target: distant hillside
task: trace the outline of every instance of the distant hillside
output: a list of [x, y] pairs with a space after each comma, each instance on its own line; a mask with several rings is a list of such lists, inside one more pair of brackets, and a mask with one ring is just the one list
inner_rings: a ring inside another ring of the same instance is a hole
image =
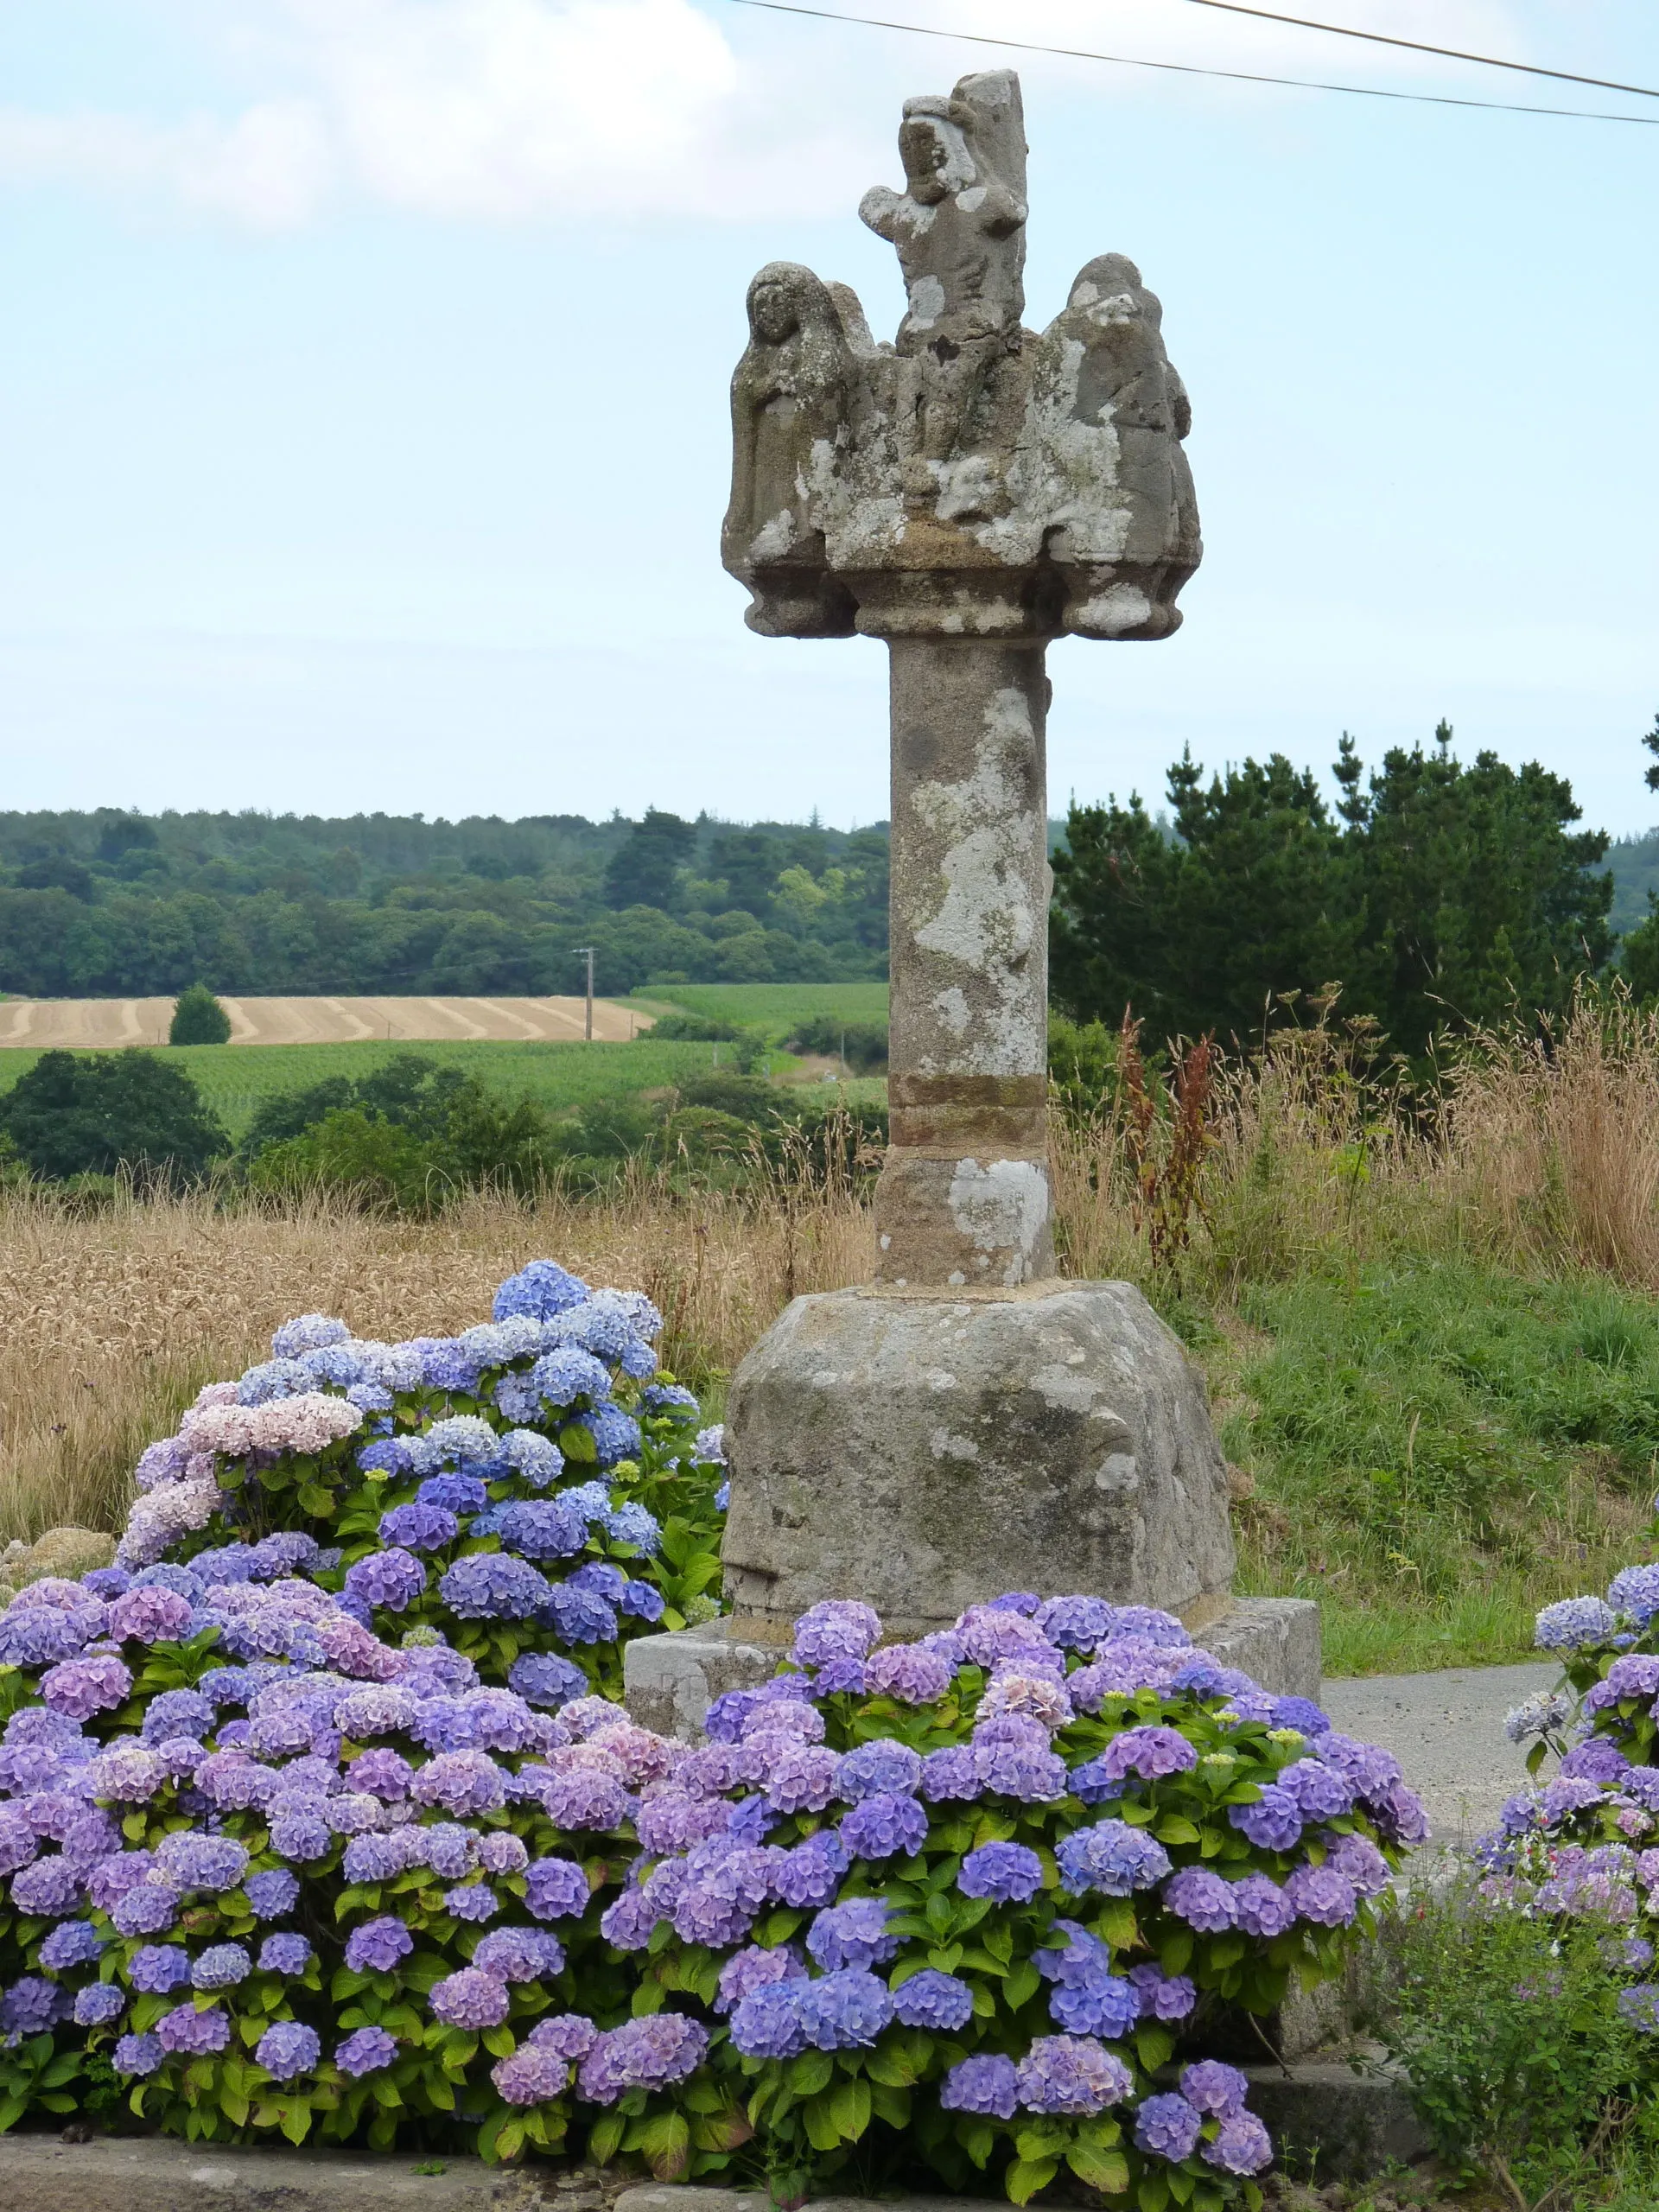
[[1659, 826], [1635, 836], [1613, 840], [1605, 863], [1615, 879], [1615, 892], [1611, 916], [1611, 926], [1623, 936], [1647, 918], [1649, 891], [1659, 893]]
[[611, 995], [650, 982], [779, 982], [880, 980], [887, 970], [887, 834], [884, 824], [846, 833], [810, 823], [737, 824], [647, 810], [639, 821], [560, 816], [426, 822], [422, 817], [170, 813], [152, 816], [103, 809], [85, 812], [0, 813], [0, 990], [36, 998], [170, 995], [194, 979], [233, 995], [565, 994], [582, 986], [584, 946], [594, 947], [597, 988]]

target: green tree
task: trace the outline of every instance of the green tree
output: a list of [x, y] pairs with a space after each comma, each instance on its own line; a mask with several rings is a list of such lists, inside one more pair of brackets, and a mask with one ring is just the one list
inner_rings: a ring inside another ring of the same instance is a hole
[[197, 982], [188, 986], [176, 1001], [169, 1027], [168, 1042], [170, 1046], [228, 1044], [232, 1031], [229, 1017], [213, 992]]
[[1340, 837], [1313, 777], [1275, 753], [1263, 765], [1249, 760], [1205, 783], [1188, 754], [1168, 772], [1174, 836], [1153, 822], [1137, 795], [1128, 804], [1071, 809], [1066, 847], [1054, 853], [1055, 905], [1051, 937], [1051, 978], [1055, 998], [1082, 1022], [1098, 1020], [1115, 1030], [1128, 1008], [1146, 1019], [1154, 1033], [1195, 1035], [1208, 1029], [1246, 1039], [1259, 1032], [1269, 994], [1313, 990], [1341, 972], [1351, 938]]
[[1168, 774], [1173, 834], [1151, 821], [1141, 802], [1071, 810], [1067, 849], [1057, 852], [1051, 963], [1054, 996], [1070, 1014], [1114, 1028], [1131, 1007], [1154, 1034], [1257, 1034], [1269, 999], [1342, 982], [1347, 1010], [1373, 1015], [1397, 1048], [1417, 1055], [1439, 1027], [1497, 1020], [1515, 1007], [1553, 1011], [1568, 999], [1575, 976], [1599, 971], [1610, 957], [1611, 879], [1597, 870], [1608, 846], [1604, 834], [1573, 830], [1581, 815], [1568, 783], [1533, 762], [1514, 770], [1487, 752], [1465, 766], [1452, 753], [1450, 725], [1440, 723], [1433, 750], [1394, 748], [1369, 779], [1345, 732], [1334, 771], [1340, 794], [1333, 819], [1313, 777], [1276, 754], [1210, 779], [1185, 756]]
[[651, 808], [612, 858], [605, 871], [603, 891], [605, 905], [617, 910], [644, 905], [666, 910], [674, 904], [678, 872], [689, 864], [695, 851], [697, 834], [695, 825], [673, 814]]
[[129, 1169], [145, 1179], [175, 1184], [199, 1178], [214, 1159], [228, 1151], [230, 1140], [185, 1070], [146, 1052], [133, 1050], [115, 1053], [46, 1052], [0, 1101], [0, 1128], [33, 1173], [49, 1179]]
[[1344, 840], [1356, 870], [1355, 902], [1359, 916], [1357, 956], [1341, 974], [1349, 1010], [1375, 1014], [1396, 1048], [1417, 1054], [1447, 1021], [1464, 1026], [1497, 1020], [1517, 1007], [1527, 1014], [1559, 1009], [1569, 1000], [1575, 976], [1603, 969], [1613, 950], [1607, 919], [1612, 880], [1595, 868], [1609, 845], [1605, 834], [1570, 830], [1581, 816], [1568, 782], [1532, 762], [1515, 770], [1487, 751], [1465, 767], [1452, 754], [1452, 728], [1443, 721], [1435, 730], [1435, 751], [1391, 749], [1370, 782], [1366, 815]]

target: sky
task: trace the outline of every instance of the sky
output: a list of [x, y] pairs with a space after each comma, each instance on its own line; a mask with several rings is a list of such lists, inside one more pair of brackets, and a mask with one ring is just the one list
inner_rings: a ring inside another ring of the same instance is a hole
[[[858, 287], [878, 335], [892, 335], [903, 302], [894, 257], [855, 217], [868, 185], [896, 181], [899, 103], [971, 69], [1018, 61], [1032, 148], [1027, 322], [1041, 328], [1087, 259], [1126, 251], [1163, 300], [1168, 348], [1189, 389], [1205, 555], [1170, 640], [1051, 649], [1050, 810], [1138, 790], [1154, 804], [1183, 746], [1209, 768], [1276, 749], [1324, 772], [1346, 728], [1370, 762], [1451, 721], [1459, 753], [1538, 760], [1571, 779], [1590, 823], [1621, 836], [1659, 818], [1640, 741], [1659, 709], [1659, 302], [1654, 245], [1659, 100], [1429, 58], [1166, 0], [882, 0], [874, 15], [1187, 65], [1649, 118], [1619, 125], [1230, 83], [823, 22], [709, 0], [0, 0], [0, 805], [503, 814], [683, 812], [857, 824], [887, 816], [886, 667], [879, 644], [759, 639], [717, 558], [730, 455], [726, 385], [744, 342], [746, 282], [765, 260], [797, 259]], [[1321, 19], [1659, 88], [1659, 15], [1649, 0], [1318, 0]]]

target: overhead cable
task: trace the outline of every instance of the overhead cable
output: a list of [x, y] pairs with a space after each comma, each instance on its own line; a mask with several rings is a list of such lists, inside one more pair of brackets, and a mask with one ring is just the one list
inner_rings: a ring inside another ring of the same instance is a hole
[[1559, 108], [1391, 89], [1144, 59], [831, 10], [799, 3], [801, 0], [731, 0], [731, 3], [786, 15], [1067, 59], [1208, 79], [1323, 92], [1395, 102], [1643, 126], [1659, 127], [1659, 114], [1641, 116]]

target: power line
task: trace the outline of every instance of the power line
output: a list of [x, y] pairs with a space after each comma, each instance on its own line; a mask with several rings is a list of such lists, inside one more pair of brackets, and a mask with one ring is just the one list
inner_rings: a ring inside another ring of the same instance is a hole
[[1596, 111], [1580, 111], [1419, 92], [1154, 60], [829, 10], [799, 3], [799, 0], [731, 0], [731, 3], [794, 16], [1061, 58], [1077, 59], [1162, 73], [1298, 89], [1306, 89], [1399, 102], [1510, 113], [1650, 126], [1659, 125], [1659, 116], [1633, 116]]
[[1188, 3], [1370, 42], [1581, 85], [1651, 98], [1659, 98], [1658, 90], [1457, 49], [1452, 49], [1392, 35], [1291, 16], [1247, 4], [1242, 0], [1188, 0]]

